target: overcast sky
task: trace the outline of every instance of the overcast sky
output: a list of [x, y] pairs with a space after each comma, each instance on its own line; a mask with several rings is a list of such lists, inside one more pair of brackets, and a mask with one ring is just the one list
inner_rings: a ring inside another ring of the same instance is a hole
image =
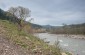
[[[8, 10], [9, 8], [13, 6], [14, 7], [18, 6], [22, 6], [30, 9], [31, 11], [31, 17], [35, 19], [31, 22], [38, 24], [43, 25], [49, 25], [47, 24], [52, 25], [56, 25], [54, 26], [62, 25], [62, 23], [69, 24], [73, 24], [84, 23], [85, 21], [85, 0], [0, 0], [0, 8], [4, 10]], [[28, 17], [27, 19], [29, 19]]]

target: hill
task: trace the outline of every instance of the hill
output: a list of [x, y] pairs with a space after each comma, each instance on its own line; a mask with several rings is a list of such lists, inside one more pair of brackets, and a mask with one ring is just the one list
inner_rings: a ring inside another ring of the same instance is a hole
[[[6, 54], [7, 55], [61, 55], [61, 53], [60, 49], [57, 45], [51, 46], [43, 42], [45, 41], [41, 40], [38, 38], [34, 36], [32, 35], [34, 34], [28, 33], [25, 31], [24, 30], [20, 31], [17, 25], [18, 24], [20, 23], [16, 22], [20, 20], [15, 18], [17, 17], [14, 18], [14, 16], [12, 20], [11, 16], [6, 16], [6, 14], [2, 9], [0, 12], [0, 54], [2, 55]], [[24, 29], [27, 30], [27, 29], [28, 28]]]

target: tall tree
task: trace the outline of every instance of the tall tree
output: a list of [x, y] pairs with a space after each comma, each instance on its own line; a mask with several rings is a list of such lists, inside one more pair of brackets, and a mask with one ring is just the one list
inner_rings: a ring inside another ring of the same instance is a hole
[[30, 12], [31, 12], [28, 8], [24, 8], [24, 7], [19, 6], [17, 7], [12, 7], [7, 11], [10, 12], [12, 14], [14, 15], [12, 16], [16, 16], [19, 20], [20, 18], [20, 25], [19, 23], [20, 27], [20, 31], [21, 30], [24, 24], [23, 25], [23, 21], [25, 21], [27, 17], [30, 17]]
[[23, 20], [24, 20], [28, 17], [30, 17], [30, 12], [31, 12], [28, 8], [24, 8], [24, 7], [19, 6], [17, 7], [12, 7], [7, 11], [9, 12], [15, 16]]

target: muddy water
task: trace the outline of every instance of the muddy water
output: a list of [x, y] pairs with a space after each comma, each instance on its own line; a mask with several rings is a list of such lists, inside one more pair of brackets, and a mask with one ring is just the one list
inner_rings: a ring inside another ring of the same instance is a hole
[[55, 42], [55, 41], [59, 41], [60, 43], [61, 48], [68, 51], [73, 53], [74, 55], [78, 55], [76, 54], [81, 55], [85, 55], [85, 40], [83, 39], [77, 39], [66, 37], [64, 36], [66, 35], [59, 35], [61, 34], [58, 35], [54, 34], [42, 33], [38, 33], [34, 35], [41, 39], [45, 39], [43, 40], [50, 43], [49, 44], [53, 45]]

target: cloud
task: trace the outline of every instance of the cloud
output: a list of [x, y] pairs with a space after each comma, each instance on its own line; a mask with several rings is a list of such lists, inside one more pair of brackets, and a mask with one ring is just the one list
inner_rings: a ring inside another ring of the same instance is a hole
[[14, 6], [12, 7], [17, 6], [22, 6], [30, 9], [31, 11], [31, 15], [34, 19], [33, 23], [44, 25], [46, 24], [57, 25], [62, 25], [62, 23], [70, 24], [77, 23], [81, 23], [85, 22], [85, 0], [9, 0], [11, 1], [7, 0], [0, 0], [0, 8], [5, 9], [3, 10], [7, 10], [10, 8], [8, 7]]

